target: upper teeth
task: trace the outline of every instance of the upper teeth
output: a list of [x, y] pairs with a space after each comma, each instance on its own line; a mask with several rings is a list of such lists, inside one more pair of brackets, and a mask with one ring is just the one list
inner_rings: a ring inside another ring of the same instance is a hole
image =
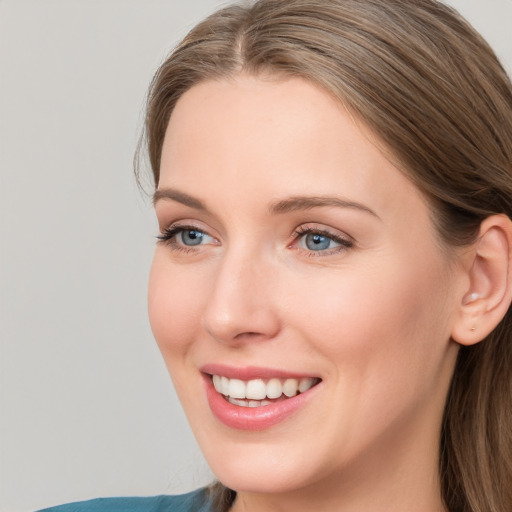
[[217, 375], [213, 375], [213, 383], [217, 392], [229, 397], [239, 399], [245, 399], [262, 400], [266, 398], [273, 399], [278, 398], [283, 394], [288, 397], [292, 397], [309, 389], [315, 384], [315, 379], [310, 377], [305, 377], [300, 379], [290, 378], [285, 380], [281, 380], [277, 378], [272, 378], [267, 381], [260, 379], [256, 379], [245, 381], [238, 379], [230, 379], [226, 377]]

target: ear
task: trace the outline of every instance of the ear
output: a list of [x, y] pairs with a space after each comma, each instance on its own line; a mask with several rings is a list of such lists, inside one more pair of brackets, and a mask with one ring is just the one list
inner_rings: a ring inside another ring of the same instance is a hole
[[463, 345], [473, 345], [482, 340], [493, 331], [505, 315], [510, 305], [512, 296], [512, 222], [506, 215], [494, 215], [485, 219], [481, 224], [478, 238], [467, 255], [467, 274], [469, 285], [460, 302], [458, 314], [452, 330], [452, 339]]

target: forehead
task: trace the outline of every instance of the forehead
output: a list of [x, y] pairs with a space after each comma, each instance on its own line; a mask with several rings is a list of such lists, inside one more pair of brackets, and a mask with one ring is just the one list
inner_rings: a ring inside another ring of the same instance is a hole
[[372, 208], [394, 210], [412, 196], [426, 207], [422, 196], [416, 187], [396, 168], [380, 149], [382, 145], [377, 137], [340, 102], [312, 83], [300, 78], [266, 79], [249, 76], [241, 76], [233, 80], [202, 82], [185, 93], [178, 102], [170, 119], [162, 151], [160, 187], [178, 187], [194, 190], [207, 201], [217, 195], [221, 197], [226, 186], [240, 197], [251, 198], [261, 194], [277, 198], [281, 196], [302, 195], [306, 192], [321, 195], [339, 193], [355, 201], [372, 200]]

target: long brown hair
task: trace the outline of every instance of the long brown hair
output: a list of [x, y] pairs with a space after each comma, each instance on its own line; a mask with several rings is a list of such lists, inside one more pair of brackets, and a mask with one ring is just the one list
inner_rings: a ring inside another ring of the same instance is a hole
[[[155, 182], [158, 186], [162, 144], [172, 110], [183, 93], [202, 80], [229, 78], [243, 72], [305, 77], [336, 97], [378, 135], [390, 159], [429, 197], [433, 219], [446, 246], [467, 244], [474, 241], [483, 218], [501, 212], [512, 218], [512, 84], [487, 42], [454, 10], [434, 0], [261, 0], [245, 6], [232, 5], [215, 13], [192, 30], [159, 69], [151, 85], [148, 100], [145, 136]], [[439, 468], [444, 501], [451, 512], [512, 512], [512, 320], [510, 310], [495, 331], [475, 347], [461, 347], [446, 406], [442, 432]], [[228, 510], [236, 494], [217, 484], [213, 492], [218, 510]]]

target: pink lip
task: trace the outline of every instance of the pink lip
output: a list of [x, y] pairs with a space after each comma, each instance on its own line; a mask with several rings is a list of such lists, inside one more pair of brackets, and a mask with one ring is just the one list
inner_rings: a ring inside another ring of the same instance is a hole
[[249, 380], [255, 378], [267, 378], [271, 377], [284, 378], [291, 378], [304, 377], [304, 375], [291, 374], [287, 372], [275, 372], [269, 369], [251, 368], [235, 369], [217, 365], [209, 365], [202, 368], [208, 403], [214, 416], [225, 425], [234, 429], [251, 431], [264, 430], [285, 420], [305, 405], [316, 394], [321, 383], [305, 392], [290, 398], [264, 406], [252, 408], [234, 405], [230, 403], [219, 393], [215, 390], [210, 374], [221, 375], [231, 378], [239, 378], [243, 380]]
[[261, 367], [254, 367], [250, 366], [244, 367], [235, 367], [218, 364], [208, 364], [201, 367], [200, 371], [207, 374], [224, 376], [228, 378], [237, 378], [243, 380], [248, 380], [260, 378], [263, 379], [277, 378], [284, 379], [291, 378], [316, 377], [315, 375], [295, 373], [281, 370]]

